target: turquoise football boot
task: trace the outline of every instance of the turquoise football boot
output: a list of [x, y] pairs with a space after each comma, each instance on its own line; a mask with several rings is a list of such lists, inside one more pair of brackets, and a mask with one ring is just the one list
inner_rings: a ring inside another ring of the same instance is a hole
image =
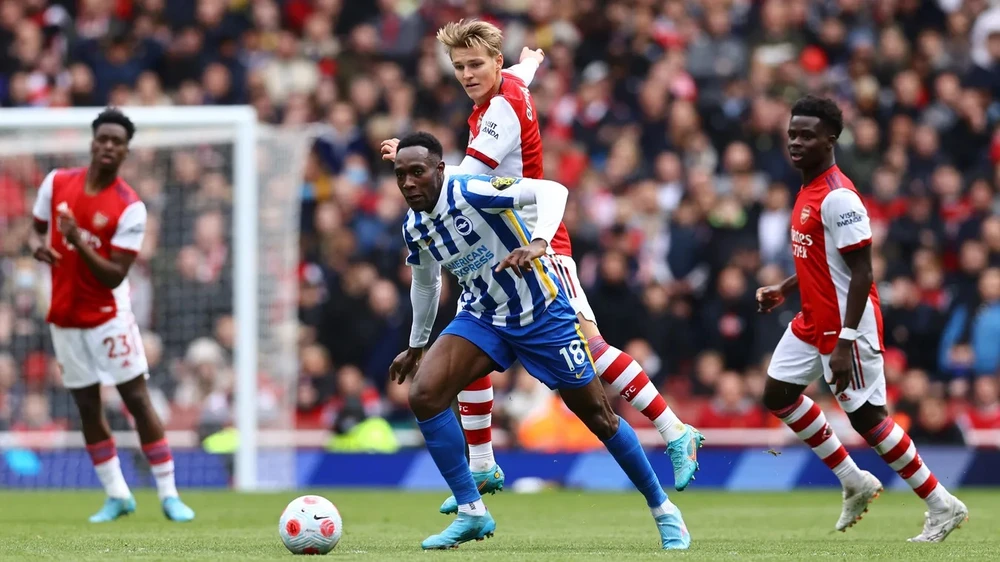
[[667, 454], [670, 456], [673, 466], [676, 491], [683, 491], [694, 478], [695, 472], [700, 468], [697, 459], [697, 449], [701, 447], [705, 437], [692, 426], [686, 424], [684, 434], [669, 443], [667, 447]]
[[114, 521], [121, 517], [134, 513], [136, 510], [136, 501], [132, 495], [127, 498], [114, 498], [108, 497], [100, 510], [89, 518], [90, 523], [102, 523]]
[[[486, 471], [472, 473], [474, 480], [481, 495], [490, 494], [494, 494], [498, 491], [502, 491], [505, 480], [505, 475], [501, 468], [495, 463], [492, 468]], [[445, 514], [453, 514], [458, 512], [457, 503], [454, 496], [449, 496], [439, 508], [440, 513]]]
[[480, 541], [493, 536], [496, 528], [495, 522], [491, 514], [487, 511], [483, 516], [473, 516], [466, 513], [459, 513], [456, 519], [442, 533], [428, 537], [420, 544], [424, 550], [457, 548], [461, 544], [473, 540]]
[[174, 496], [166, 498], [162, 501], [162, 506], [163, 512], [167, 519], [176, 522], [191, 522], [195, 517], [195, 512], [189, 507], [181, 501], [179, 497]]
[[675, 509], [674, 513], [662, 515], [655, 518], [656, 524], [660, 534], [661, 540], [662, 548], [666, 550], [685, 550], [689, 548], [691, 541], [691, 537], [683, 520], [679, 509]]

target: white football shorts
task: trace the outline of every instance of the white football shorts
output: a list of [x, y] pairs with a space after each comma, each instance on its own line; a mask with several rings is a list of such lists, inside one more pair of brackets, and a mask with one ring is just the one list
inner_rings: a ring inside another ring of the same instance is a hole
[[[830, 384], [832, 373], [829, 367], [830, 355], [822, 355], [816, 347], [801, 340], [793, 333], [790, 323], [774, 351], [768, 369], [768, 376], [780, 381], [802, 386], [807, 386], [820, 377], [830, 386], [831, 393], [835, 391], [834, 385]], [[884, 362], [882, 353], [871, 345], [866, 338], [860, 336], [853, 346], [852, 377], [847, 389], [836, 397], [845, 412], [853, 412], [867, 402], [877, 406], [884, 406], [886, 402], [886, 386], [884, 374]]]
[[50, 325], [54, 350], [62, 373], [63, 383], [67, 389], [85, 388], [95, 384], [118, 385], [132, 380], [139, 376], [148, 377], [148, 364], [142, 343], [140, 331], [131, 313], [122, 313], [101, 325], [91, 328], [66, 328]]
[[574, 259], [570, 256], [560, 255], [550, 255], [551, 261], [555, 269], [556, 276], [560, 281], [574, 311], [585, 319], [596, 324], [596, 317], [584, 292], [578, 276], [577, 266]]

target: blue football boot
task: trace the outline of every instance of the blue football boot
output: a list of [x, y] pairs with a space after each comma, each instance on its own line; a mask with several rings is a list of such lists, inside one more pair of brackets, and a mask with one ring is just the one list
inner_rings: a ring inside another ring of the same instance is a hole
[[705, 437], [691, 425], [685, 425], [685, 433], [668, 444], [666, 453], [670, 456], [673, 466], [676, 491], [683, 491], [694, 479], [694, 474], [700, 468], [697, 459], [697, 449], [701, 447]]
[[132, 495], [127, 498], [114, 498], [108, 497], [100, 510], [89, 518], [90, 523], [102, 523], [114, 521], [121, 517], [134, 513], [136, 509], [136, 501]]
[[[472, 472], [474, 480], [481, 495], [492, 494], [503, 489], [505, 478], [504, 472], [496, 463], [492, 468], [486, 471], [480, 472]], [[454, 496], [449, 496], [439, 508], [440, 513], [445, 514], [453, 514], [458, 512], [457, 502]]]
[[162, 502], [162, 510], [167, 519], [176, 522], [191, 522], [195, 517], [195, 512], [189, 507], [181, 501], [179, 497], [174, 496], [165, 498]]
[[691, 537], [683, 520], [679, 509], [675, 509], [674, 513], [662, 515], [655, 517], [656, 524], [660, 534], [661, 540], [662, 548], [666, 550], [684, 550], [689, 548], [691, 541]]
[[473, 540], [480, 541], [493, 536], [496, 528], [495, 522], [491, 514], [487, 511], [483, 516], [475, 516], [464, 513], [459, 513], [456, 519], [442, 533], [428, 537], [420, 544], [424, 550], [457, 548], [461, 544]]

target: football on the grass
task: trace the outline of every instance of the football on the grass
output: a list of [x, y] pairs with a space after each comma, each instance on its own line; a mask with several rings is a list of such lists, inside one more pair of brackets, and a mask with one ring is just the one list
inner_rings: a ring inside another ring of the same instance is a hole
[[282, 514], [279, 524], [279, 534], [286, 548], [294, 554], [327, 554], [338, 544], [343, 532], [343, 524], [341, 516], [335, 505], [325, 498], [314, 495], [306, 495], [295, 499], [289, 503]]

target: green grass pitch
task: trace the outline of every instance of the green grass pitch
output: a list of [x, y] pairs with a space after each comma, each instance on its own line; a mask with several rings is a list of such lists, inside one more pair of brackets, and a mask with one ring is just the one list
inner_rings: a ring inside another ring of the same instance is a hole
[[[468, 543], [455, 551], [423, 553], [419, 541], [445, 527], [451, 520], [435, 511], [445, 494], [396, 493], [385, 491], [311, 491], [329, 497], [341, 510], [345, 523], [345, 536], [329, 557], [340, 560], [542, 560], [546, 561], [629, 560], [809, 560], [1000, 560], [1000, 491], [967, 489], [959, 493], [971, 510], [971, 519], [942, 544], [908, 544], [905, 540], [921, 531], [924, 506], [912, 493], [890, 492], [877, 499], [863, 521], [843, 535], [832, 530], [841, 506], [838, 491], [771, 493], [734, 493], [692, 490], [670, 495], [682, 509], [693, 538], [691, 551], [666, 553], [659, 549], [658, 534], [639, 494], [607, 494], [566, 491], [521, 495], [505, 492], [486, 498], [498, 524], [496, 537], [485, 541]], [[183, 497], [199, 513], [195, 523], [174, 525], [163, 518], [154, 494], [144, 491], [138, 495], [138, 513], [112, 524], [92, 525], [85, 520], [103, 502], [100, 492], [0, 492], [0, 560], [58, 559], [80, 561], [143, 560], [290, 560], [277, 535], [277, 521], [284, 506], [297, 494], [238, 494], [230, 492], [187, 492]]]

